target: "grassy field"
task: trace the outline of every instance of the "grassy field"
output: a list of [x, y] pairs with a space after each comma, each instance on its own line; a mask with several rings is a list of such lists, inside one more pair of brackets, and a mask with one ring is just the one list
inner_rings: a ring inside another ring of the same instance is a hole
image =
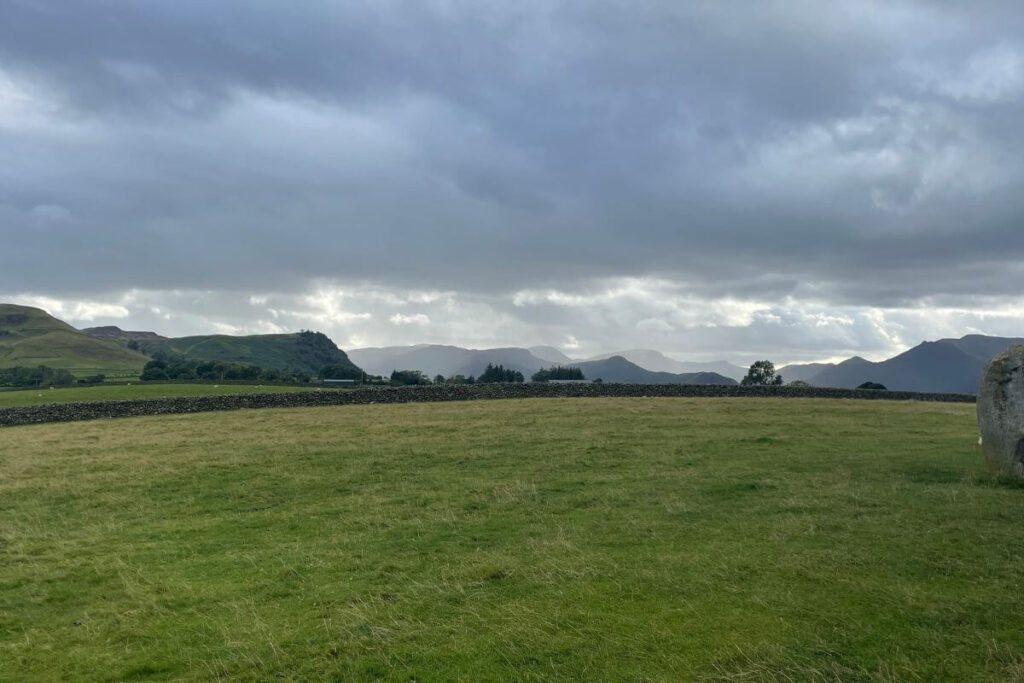
[[86, 401], [134, 399], [250, 393], [272, 393], [316, 390], [309, 387], [261, 385], [165, 384], [157, 384], [107, 385], [101, 384], [93, 386], [30, 390], [0, 390], [0, 408], [13, 406]]
[[248, 411], [0, 429], [0, 679], [141, 680], [666, 680], [1024, 680], [1024, 594], [1021, 590], [1023, 488], [989, 478], [978, 453], [972, 404], [746, 399], [552, 399]]

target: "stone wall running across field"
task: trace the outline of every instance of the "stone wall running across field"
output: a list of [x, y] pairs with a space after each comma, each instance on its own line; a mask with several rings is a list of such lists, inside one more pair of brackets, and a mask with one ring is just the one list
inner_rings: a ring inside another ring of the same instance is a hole
[[242, 409], [471, 400], [513, 398], [574, 397], [763, 397], [941, 401], [946, 402], [975, 402], [975, 396], [958, 394], [930, 394], [909, 392], [856, 390], [804, 387], [751, 387], [714, 385], [642, 384], [570, 384], [518, 383], [517, 384], [445, 385], [391, 388], [360, 388], [349, 390], [326, 390], [310, 392], [225, 395], [49, 404], [0, 409], [0, 426], [7, 426], [137, 416], [175, 414]]

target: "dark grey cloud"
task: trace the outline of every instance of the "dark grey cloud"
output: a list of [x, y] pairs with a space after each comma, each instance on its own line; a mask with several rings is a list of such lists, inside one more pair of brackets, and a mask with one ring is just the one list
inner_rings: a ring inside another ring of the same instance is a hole
[[[1017, 296], [1024, 255], [1016, 248], [1024, 206], [1024, 18], [1015, 2], [760, 2], [307, 2], [301, 3], [0, 0], [0, 239], [0, 292], [112, 300], [127, 290], [308, 293], [314, 280], [460, 292], [500, 310], [520, 291], [584, 292], [624, 276], [675, 282], [698, 300], [806, 301], [813, 306], [908, 308], [931, 302]], [[610, 324], [599, 317], [578, 324]]]

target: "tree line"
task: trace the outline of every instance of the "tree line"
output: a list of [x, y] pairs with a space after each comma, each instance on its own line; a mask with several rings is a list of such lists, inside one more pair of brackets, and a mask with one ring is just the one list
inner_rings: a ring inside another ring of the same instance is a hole
[[407, 386], [437, 384], [476, 384], [506, 382], [524, 382], [524, 377], [521, 372], [499, 365], [488, 364], [484, 372], [478, 377], [471, 375], [467, 377], [460, 374], [446, 378], [438, 373], [432, 380], [419, 370], [393, 370], [390, 376], [390, 384], [398, 386]]
[[[177, 380], [246, 381], [308, 383], [315, 379], [349, 379], [367, 383], [374, 380], [351, 364], [329, 363], [321, 365], [316, 374], [303, 370], [285, 370], [263, 367], [257, 364], [219, 360], [200, 360], [188, 359], [177, 353], [157, 350], [143, 368], [140, 379], [144, 381]], [[304, 331], [300, 334], [300, 339], [305, 341], [307, 346], [323, 351], [322, 339], [327, 339], [323, 334]]]
[[178, 359], [174, 360], [157, 358], [150, 361], [144, 366], [140, 379], [144, 381], [191, 380], [228, 380], [307, 383], [312, 379], [312, 374], [305, 372], [282, 371], [251, 364], [220, 361], [202, 361]]
[[0, 386], [7, 387], [67, 386], [75, 384], [95, 384], [104, 381], [105, 376], [101, 374], [76, 379], [69, 370], [52, 368], [44, 365], [32, 367], [17, 367], [0, 369]]
[[[467, 376], [458, 374], [447, 377], [441, 374], [435, 375], [432, 380], [419, 370], [393, 370], [390, 376], [390, 384], [397, 386], [409, 386], [435, 384], [475, 384], [504, 382], [521, 383], [526, 380], [522, 372], [510, 368], [506, 368], [501, 364], [495, 365], [489, 363], [479, 377], [471, 375]], [[530, 377], [532, 382], [545, 382], [552, 379], [585, 380], [582, 370], [577, 367], [554, 366], [550, 368], [539, 370]]]

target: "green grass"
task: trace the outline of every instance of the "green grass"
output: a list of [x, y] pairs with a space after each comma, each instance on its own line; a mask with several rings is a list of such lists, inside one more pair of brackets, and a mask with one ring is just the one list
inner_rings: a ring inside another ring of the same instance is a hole
[[111, 400], [125, 400], [129, 399], [216, 395], [250, 393], [273, 393], [315, 390], [308, 387], [266, 385], [158, 384], [105, 385], [100, 384], [95, 386], [26, 390], [0, 390], [0, 408], [15, 406], [86, 401]]
[[43, 333], [6, 344], [0, 338], [0, 367], [33, 366], [43, 365], [56, 368], [73, 369], [75, 374], [84, 375], [106, 372], [131, 371], [138, 374], [149, 358], [127, 349], [110, 340], [95, 339], [81, 332], [56, 330]]
[[34, 680], [557, 680], [1024, 680], [1024, 592], [1020, 591], [1024, 487], [995, 481], [983, 470], [971, 404], [745, 399], [552, 399], [247, 411], [0, 429], [0, 678]]

